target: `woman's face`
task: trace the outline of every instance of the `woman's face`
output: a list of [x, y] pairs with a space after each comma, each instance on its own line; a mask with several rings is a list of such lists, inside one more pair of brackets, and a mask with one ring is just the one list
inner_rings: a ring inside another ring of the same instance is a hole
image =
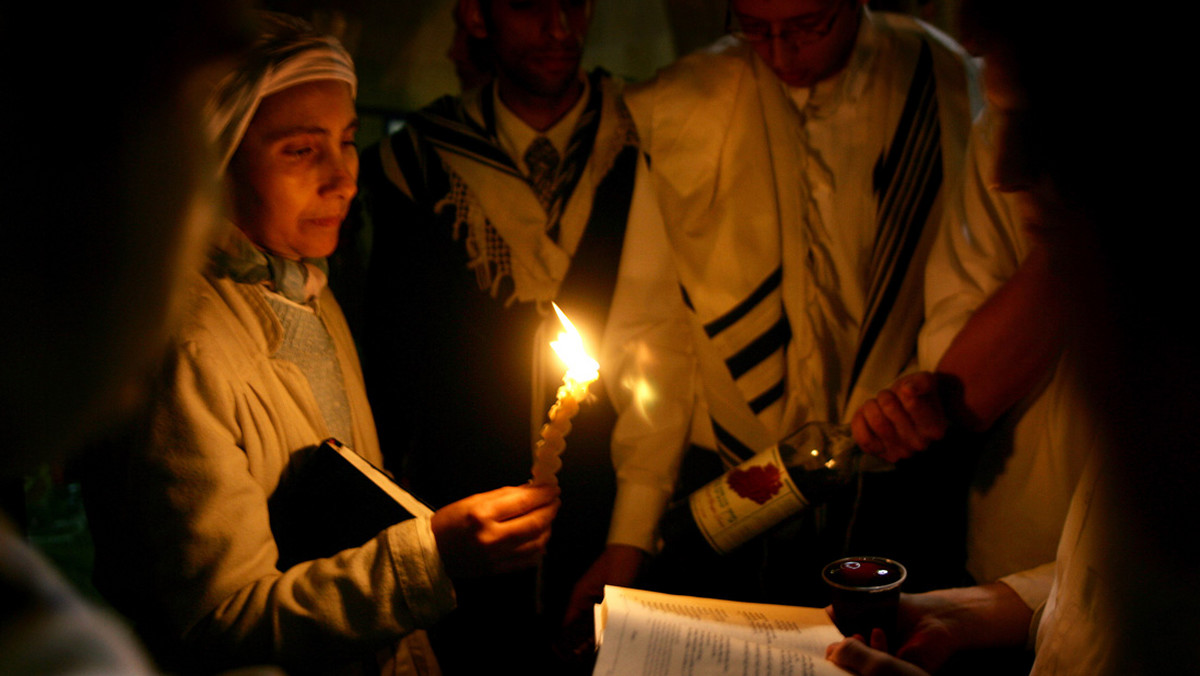
[[263, 99], [230, 164], [227, 177], [232, 199], [233, 221], [255, 244], [280, 256], [293, 259], [326, 257], [336, 249], [339, 231], [357, 189], [358, 155], [354, 140], [358, 122], [349, 84], [336, 80], [318, 80], [297, 85]]

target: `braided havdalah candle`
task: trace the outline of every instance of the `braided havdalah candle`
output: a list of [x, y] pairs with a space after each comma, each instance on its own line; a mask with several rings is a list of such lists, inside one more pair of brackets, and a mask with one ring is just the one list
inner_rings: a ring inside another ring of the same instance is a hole
[[563, 385], [558, 388], [555, 401], [548, 413], [549, 422], [542, 426], [541, 437], [535, 447], [531, 482], [535, 485], [557, 485], [557, 471], [563, 466], [560, 457], [566, 445], [565, 438], [571, 428], [571, 419], [578, 413], [580, 404], [586, 399], [588, 387], [598, 376], [598, 363], [585, 352], [579, 333], [556, 304], [552, 304], [565, 330], [560, 333], [557, 340], [551, 342], [551, 346], [568, 367], [563, 379]]

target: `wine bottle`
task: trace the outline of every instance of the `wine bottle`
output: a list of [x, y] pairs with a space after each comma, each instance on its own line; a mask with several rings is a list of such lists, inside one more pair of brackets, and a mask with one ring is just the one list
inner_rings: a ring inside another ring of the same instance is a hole
[[778, 444], [760, 452], [691, 494], [687, 500], [668, 509], [659, 525], [664, 547], [680, 552], [713, 551], [719, 554], [726, 554], [811, 505], [822, 503], [841, 487], [851, 483], [864, 468], [864, 459], [869, 460], [872, 469], [880, 468], [879, 461], [863, 454], [855, 444], [848, 426], [822, 422], [810, 422]]

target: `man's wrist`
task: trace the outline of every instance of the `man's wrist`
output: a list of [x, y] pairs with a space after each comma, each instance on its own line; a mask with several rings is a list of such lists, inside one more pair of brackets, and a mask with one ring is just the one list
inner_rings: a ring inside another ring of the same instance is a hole
[[1032, 611], [1012, 588], [1000, 581], [988, 584], [956, 590], [960, 612], [957, 624], [960, 631], [960, 648], [970, 648], [1020, 647], [1026, 645]]
[[607, 540], [608, 544], [621, 544], [633, 546], [652, 554], [657, 551], [658, 523], [665, 509], [669, 496], [654, 487], [640, 484], [627, 484], [619, 487], [613, 509], [611, 524]]

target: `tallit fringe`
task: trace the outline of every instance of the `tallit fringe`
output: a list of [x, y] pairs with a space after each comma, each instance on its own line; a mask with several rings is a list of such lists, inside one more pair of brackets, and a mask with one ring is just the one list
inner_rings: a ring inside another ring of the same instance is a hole
[[[451, 187], [448, 193], [434, 205], [433, 212], [442, 216], [447, 208], [453, 209], [452, 236], [453, 241], [463, 241], [468, 258], [467, 268], [474, 271], [479, 290], [486, 291], [493, 299], [498, 297], [501, 284], [505, 277], [511, 277], [510, 261], [505, 261], [502, 257], [490, 258], [488, 253], [487, 232], [488, 225], [482, 207], [463, 180], [448, 166], [444, 165]], [[516, 300], [515, 290], [504, 302], [505, 307], [510, 307]]]

